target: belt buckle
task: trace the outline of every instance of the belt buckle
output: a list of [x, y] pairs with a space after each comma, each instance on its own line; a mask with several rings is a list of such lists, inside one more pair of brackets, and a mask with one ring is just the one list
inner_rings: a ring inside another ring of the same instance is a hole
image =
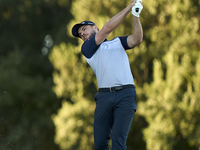
[[117, 91], [122, 90], [122, 86], [117, 86], [119, 87], [115, 87], [116, 92]]
[[[111, 87], [109, 88], [110, 92], [114, 92], [117, 91], [122, 90], [122, 86], [119, 86], [115, 87]], [[111, 89], [114, 88], [114, 90]]]
[[112, 91], [112, 87], [109, 88], [110, 92], [116, 92], [114, 91], [116, 90]]

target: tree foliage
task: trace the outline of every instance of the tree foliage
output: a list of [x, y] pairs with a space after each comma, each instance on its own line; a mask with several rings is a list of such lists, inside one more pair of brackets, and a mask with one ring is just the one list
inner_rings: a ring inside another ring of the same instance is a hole
[[153, 149], [157, 150], [164, 149], [168, 150], [171, 149], [198, 149], [200, 145], [200, 134], [199, 125], [200, 121], [197, 116], [199, 115], [198, 109], [200, 104], [199, 99], [199, 92], [200, 88], [199, 85], [200, 81], [199, 70], [199, 62], [200, 54], [199, 49], [200, 45], [199, 43], [200, 37], [199, 35], [200, 31], [199, 27], [200, 23], [199, 12], [197, 8], [200, 4], [198, 2], [185, 0], [186, 1], [174, 1], [169, 4], [164, 1], [158, 1], [156, 6], [160, 6], [161, 12], [159, 9], [153, 8], [158, 11], [157, 13], [158, 23], [156, 26], [149, 30], [149, 35], [152, 42], [148, 50], [157, 52], [161, 51], [165, 52], [161, 55], [156, 55], [156, 57], [153, 61], [153, 80], [150, 84], [146, 83], [143, 89], [147, 98], [147, 101], [141, 103], [140, 110], [145, 117], [149, 124], [149, 127], [144, 130], [145, 137], [147, 144], [147, 149]]
[[[54, 78], [54, 84], [55, 82], [54, 90], [59, 98], [63, 99], [62, 108], [58, 112], [58, 114], [53, 116], [53, 119], [56, 126], [56, 133], [55, 140], [57, 144], [59, 144], [60, 148], [68, 150], [69, 149], [75, 150], [80, 149], [92, 149], [93, 145], [93, 114], [95, 106], [93, 100], [93, 96], [92, 94], [96, 92], [95, 78], [91, 68], [88, 66], [83, 57], [80, 53], [80, 47], [77, 47], [70, 44], [66, 45], [67, 44], [63, 43], [59, 46], [55, 46], [50, 56], [50, 60], [54, 65], [55, 70], [53, 74]], [[86, 93], [90, 91], [90, 94]]]
[[25, 0], [20, 0], [16, 1], [10, 0], [1, 0], [0, 3], [0, 53], [0, 128], [0, 150], [31, 150], [35, 149], [42, 150], [54, 150], [60, 148], [54, 143], [55, 126], [50, 116], [60, 108], [60, 101], [52, 90], [53, 83], [52, 74], [53, 68], [47, 56], [51, 49], [53, 43], [57, 44], [61, 43], [61, 39], [67, 38], [66, 31], [66, 24], [72, 17], [68, 10], [72, 2], [68, 1], [67, 5], [61, 4], [56, 1], [36, 0], [37, 1]]

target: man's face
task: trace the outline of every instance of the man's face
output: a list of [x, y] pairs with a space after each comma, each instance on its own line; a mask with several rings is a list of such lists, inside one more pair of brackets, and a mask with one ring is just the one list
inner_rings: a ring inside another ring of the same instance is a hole
[[98, 30], [97, 31], [97, 26], [85, 25], [81, 26], [78, 30], [78, 33], [82, 40], [85, 41], [90, 38], [96, 34]]

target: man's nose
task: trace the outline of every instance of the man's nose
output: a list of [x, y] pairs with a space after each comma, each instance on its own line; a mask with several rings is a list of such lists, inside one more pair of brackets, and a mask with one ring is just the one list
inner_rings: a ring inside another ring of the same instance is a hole
[[81, 32], [81, 36], [85, 35], [84, 34], [84, 32]]

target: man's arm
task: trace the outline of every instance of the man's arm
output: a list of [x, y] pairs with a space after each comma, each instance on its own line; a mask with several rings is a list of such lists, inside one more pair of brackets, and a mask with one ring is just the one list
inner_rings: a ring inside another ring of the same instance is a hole
[[[121, 23], [124, 19], [129, 13], [130, 12], [131, 12], [133, 6], [135, 5], [136, 1], [137, 0], [132, 0], [130, 4], [120, 12], [110, 19], [103, 27], [95, 36], [95, 40], [97, 45], [100, 45], [107, 37], [120, 23], [121, 25]], [[127, 40], [129, 46], [131, 46], [131, 47], [136, 44], [133, 43], [132, 45], [131, 39], [133, 38], [129, 37], [130, 38], [129, 41], [130, 39], [129, 43]], [[135, 26], [134, 27], [135, 29]]]
[[129, 35], [127, 39], [127, 43], [130, 48], [132, 48], [136, 46], [138, 44], [142, 42], [143, 38], [143, 30], [140, 22], [139, 17], [137, 17], [133, 15], [133, 20], [134, 24], [133, 31], [133, 35]]

